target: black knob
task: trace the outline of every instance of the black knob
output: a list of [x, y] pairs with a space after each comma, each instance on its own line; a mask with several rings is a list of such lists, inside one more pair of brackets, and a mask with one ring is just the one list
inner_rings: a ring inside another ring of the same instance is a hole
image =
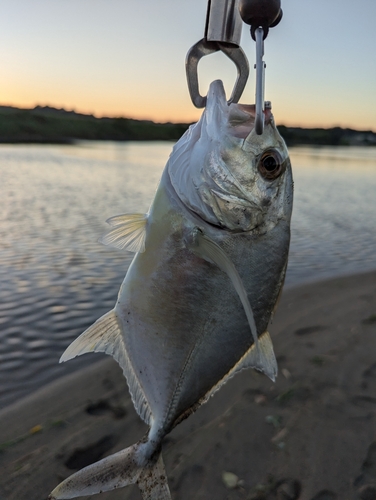
[[262, 27], [264, 31], [264, 39], [267, 36], [269, 28], [277, 25], [280, 21], [282, 17], [281, 0], [239, 0], [239, 10], [242, 18], [245, 23], [251, 25], [251, 33], [253, 38], [255, 39], [254, 32], [258, 27]]

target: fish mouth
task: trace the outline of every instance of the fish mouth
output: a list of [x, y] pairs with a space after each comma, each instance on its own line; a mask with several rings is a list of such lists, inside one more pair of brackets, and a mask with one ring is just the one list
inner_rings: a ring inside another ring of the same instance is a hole
[[[227, 134], [236, 138], [242, 139], [246, 139], [253, 130], [255, 126], [256, 109], [254, 104], [227, 103], [225, 91], [222, 80], [216, 80], [211, 83], [207, 96], [207, 102], [204, 114], [207, 126], [210, 130], [214, 124], [215, 133], [210, 134], [214, 136], [221, 127], [221, 124], [225, 124]], [[270, 108], [264, 109], [265, 125], [266, 126], [273, 122], [273, 116]]]
[[[250, 133], [251, 133], [255, 126], [256, 109], [254, 104], [234, 104], [234, 103], [229, 106], [229, 116], [228, 121], [230, 134], [235, 137], [242, 139], [246, 139]], [[265, 126], [269, 125], [273, 120], [273, 116], [270, 108], [266, 108], [264, 111], [265, 121]]]

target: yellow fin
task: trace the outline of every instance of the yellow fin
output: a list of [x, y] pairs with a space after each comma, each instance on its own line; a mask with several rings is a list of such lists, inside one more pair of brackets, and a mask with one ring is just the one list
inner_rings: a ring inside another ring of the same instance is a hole
[[147, 220], [147, 214], [125, 214], [123, 215], [118, 215], [110, 218], [106, 221], [110, 226], [115, 227], [111, 231], [102, 237], [101, 237], [99, 241], [104, 244], [136, 253], [139, 252], [141, 253], [145, 251], [145, 244]]

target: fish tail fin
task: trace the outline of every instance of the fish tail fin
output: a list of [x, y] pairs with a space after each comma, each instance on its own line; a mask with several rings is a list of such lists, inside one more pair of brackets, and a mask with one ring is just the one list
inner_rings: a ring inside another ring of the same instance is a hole
[[69, 499], [109, 491], [137, 483], [140, 489], [143, 500], [171, 500], [167, 479], [162, 456], [159, 449], [150, 456], [150, 441], [145, 442], [141, 441], [136, 444], [86, 467], [70, 476], [58, 485], [50, 494], [49, 500]]
[[151, 468], [145, 467], [142, 471], [137, 482], [142, 495], [143, 500], [171, 500], [170, 492], [167, 480], [167, 477], [163, 461], [162, 455], [160, 452], [158, 459]]

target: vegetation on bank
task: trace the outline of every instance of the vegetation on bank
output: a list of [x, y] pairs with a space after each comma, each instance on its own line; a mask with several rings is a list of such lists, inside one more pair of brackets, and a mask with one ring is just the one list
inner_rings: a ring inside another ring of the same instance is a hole
[[100, 140], [123, 141], [156, 140], [178, 140], [190, 124], [156, 123], [151, 121], [122, 118], [97, 118], [92, 115], [81, 114], [66, 110], [38, 106], [33, 109], [21, 109], [10, 107], [0, 106], [0, 143], [70, 143], [76, 140]]
[[[77, 140], [107, 140], [118, 141], [169, 140], [174, 141], [178, 140], [188, 127], [188, 123], [157, 123], [150, 121], [125, 118], [97, 118], [93, 116], [55, 108], [38, 106], [33, 109], [23, 109], [7, 106], [0, 106], [0, 143], [71, 143]], [[297, 145], [376, 145], [376, 133], [369, 131], [361, 131], [337, 127], [328, 129], [318, 128], [287, 127], [282, 125], [278, 127], [288, 146]]]
[[353, 145], [360, 146], [376, 146], [376, 134], [372, 131], [362, 131], [346, 128], [336, 127], [327, 129], [321, 128], [313, 128], [287, 127], [282, 125], [277, 127], [281, 135], [282, 135], [288, 146], [299, 145], [322, 145], [345, 146]]

